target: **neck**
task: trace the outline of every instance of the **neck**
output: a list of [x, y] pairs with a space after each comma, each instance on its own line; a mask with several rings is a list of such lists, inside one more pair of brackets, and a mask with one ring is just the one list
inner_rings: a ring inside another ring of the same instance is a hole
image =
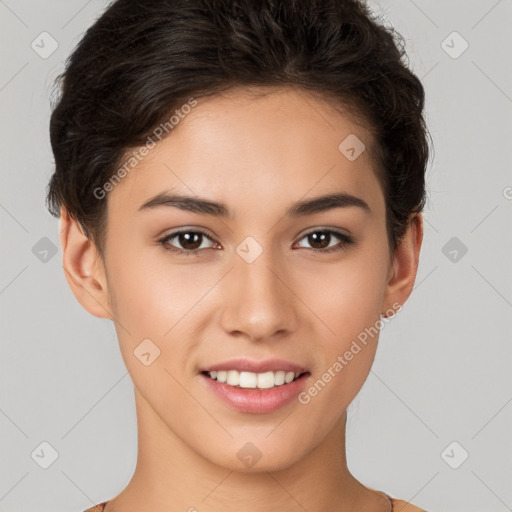
[[172, 432], [135, 388], [138, 434], [138, 457], [135, 471], [129, 484], [118, 496], [108, 502], [104, 512], [134, 512], [138, 510], [204, 512], [239, 512], [242, 503], [244, 512], [259, 512], [263, 510], [278, 510], [282, 512], [305, 510], [349, 512], [358, 508], [376, 512], [389, 510], [389, 505], [380, 493], [370, 490], [357, 481], [349, 472], [346, 463], [345, 440], [346, 412], [342, 414], [335, 426], [319, 445], [300, 460], [281, 470], [257, 472], [236, 472], [213, 463], [194, 451]]

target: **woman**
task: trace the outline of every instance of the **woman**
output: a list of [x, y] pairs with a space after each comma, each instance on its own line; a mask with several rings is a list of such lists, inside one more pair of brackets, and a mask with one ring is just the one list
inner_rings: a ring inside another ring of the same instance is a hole
[[61, 97], [51, 117], [51, 141], [57, 167], [47, 190], [49, 211], [60, 218], [60, 235], [66, 279], [79, 302], [91, 314], [114, 321], [123, 358], [134, 384], [138, 426], [138, 460], [133, 478], [121, 493], [86, 512], [279, 510], [401, 512], [420, 511], [416, 506], [360, 483], [347, 468], [345, 449], [346, 410], [367, 378], [374, 358], [380, 329], [406, 302], [415, 280], [422, 237], [422, 210], [425, 198], [424, 177], [428, 156], [427, 132], [423, 117], [424, 89], [402, 60], [404, 53], [393, 33], [374, 20], [366, 6], [355, 0], [276, 1], [268, 0], [158, 0], [151, 2], [117, 0], [89, 29], [67, 62]]

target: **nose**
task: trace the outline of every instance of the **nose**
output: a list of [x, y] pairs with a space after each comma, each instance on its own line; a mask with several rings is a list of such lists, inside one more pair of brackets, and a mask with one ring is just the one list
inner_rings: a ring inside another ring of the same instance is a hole
[[287, 281], [285, 273], [273, 258], [270, 250], [264, 250], [258, 258], [250, 264], [236, 254], [234, 256], [234, 267], [228, 275], [225, 284], [223, 310], [220, 318], [223, 328], [227, 334], [242, 337], [246, 337], [253, 341], [260, 341], [284, 336], [295, 331], [298, 321], [295, 297]]

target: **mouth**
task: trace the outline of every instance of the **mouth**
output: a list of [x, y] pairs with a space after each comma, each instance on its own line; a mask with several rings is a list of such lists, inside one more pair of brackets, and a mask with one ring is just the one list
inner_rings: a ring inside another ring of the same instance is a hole
[[227, 385], [235, 388], [252, 389], [270, 389], [281, 386], [284, 386], [300, 379], [304, 376], [308, 376], [310, 372], [306, 371], [295, 372], [282, 370], [270, 371], [259, 373], [247, 371], [240, 371], [232, 369], [233, 370], [224, 370], [202, 371], [201, 374], [210, 379]]
[[198, 374], [208, 390], [216, 397], [229, 407], [242, 413], [259, 414], [272, 413], [294, 402], [306, 386], [310, 375], [309, 371], [294, 372], [281, 370], [267, 371], [258, 373], [254, 372], [233, 370], [203, 370]]
[[198, 373], [203, 383], [210, 392], [231, 408], [243, 413], [260, 414], [272, 413], [292, 403], [306, 386], [311, 374], [307, 367], [284, 359], [275, 359], [257, 360], [245, 358], [236, 358], [216, 363], [206, 367], [199, 368]]

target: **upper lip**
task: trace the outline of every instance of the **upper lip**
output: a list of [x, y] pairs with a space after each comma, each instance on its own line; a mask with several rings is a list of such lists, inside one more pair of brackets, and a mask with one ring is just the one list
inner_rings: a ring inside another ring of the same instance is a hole
[[256, 361], [243, 358], [237, 358], [210, 365], [200, 370], [200, 372], [206, 372], [224, 370], [231, 370], [244, 371], [256, 373], [262, 373], [270, 371], [277, 371], [282, 370], [287, 372], [302, 373], [308, 371], [305, 367], [288, 361], [277, 359], [271, 359], [259, 361]]

